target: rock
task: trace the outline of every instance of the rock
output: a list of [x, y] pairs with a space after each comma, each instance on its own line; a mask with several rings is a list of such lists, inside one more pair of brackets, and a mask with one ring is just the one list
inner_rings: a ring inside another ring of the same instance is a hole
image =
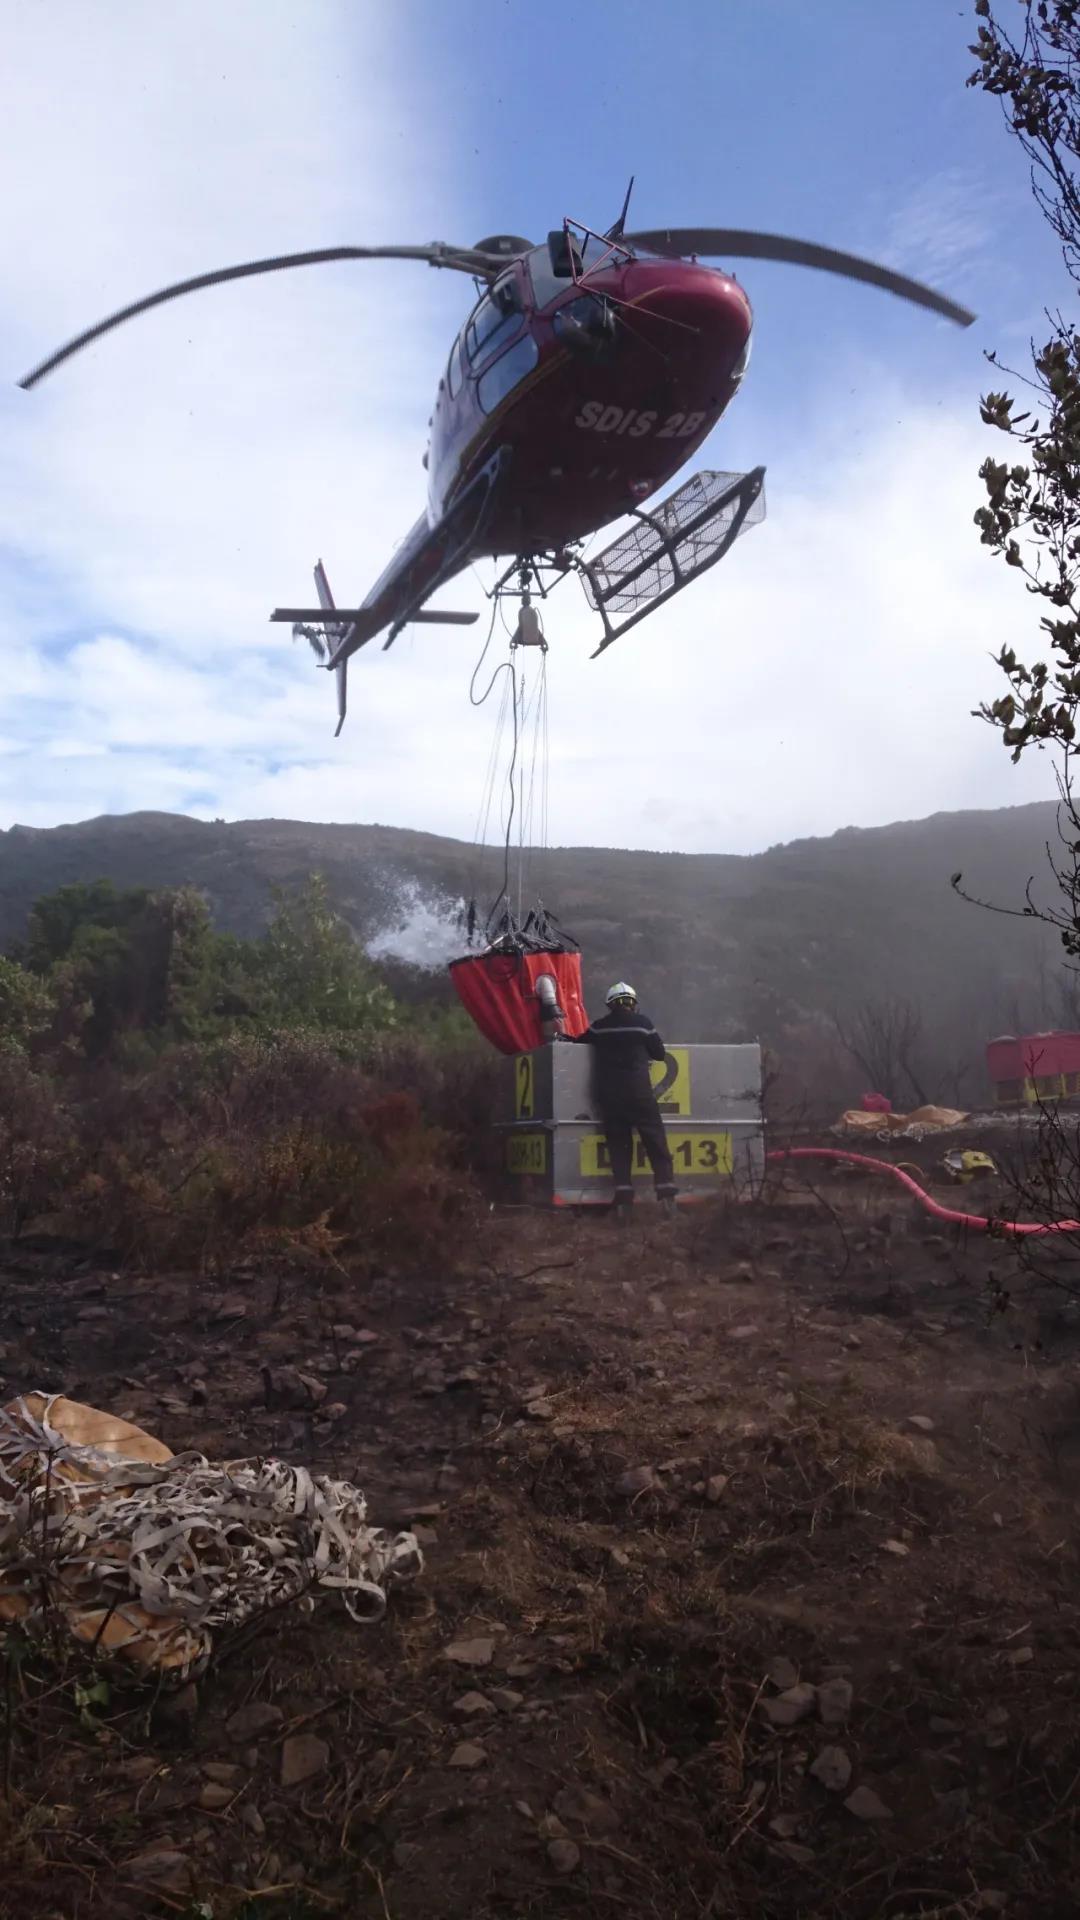
[[620, 1547], [613, 1547], [609, 1549], [608, 1556], [611, 1565], [621, 1570], [627, 1570], [631, 1565], [631, 1558], [627, 1551]]
[[118, 1770], [125, 1779], [140, 1784], [153, 1777], [158, 1771], [162, 1764], [156, 1756], [151, 1754], [135, 1755], [129, 1760], [122, 1763]]
[[278, 1731], [283, 1723], [284, 1717], [282, 1710], [273, 1704], [265, 1702], [253, 1702], [234, 1713], [226, 1723], [226, 1730], [231, 1740], [237, 1743], [245, 1743], [262, 1739]]
[[669, 1756], [654, 1768], [646, 1770], [644, 1777], [656, 1788], [661, 1788], [672, 1775], [679, 1771], [679, 1761]]
[[858, 1819], [869, 1822], [892, 1819], [893, 1815], [876, 1793], [867, 1786], [861, 1785], [844, 1802], [847, 1809]]
[[264, 1837], [266, 1832], [266, 1826], [261, 1814], [256, 1806], [249, 1801], [242, 1807], [240, 1817], [243, 1823], [257, 1840]]
[[847, 1336], [844, 1342], [844, 1346], [850, 1350], [856, 1350], [861, 1349], [863, 1343], [858, 1335], [852, 1333]]
[[326, 1742], [312, 1734], [298, 1734], [286, 1738], [281, 1748], [280, 1779], [282, 1787], [287, 1788], [299, 1785], [323, 1771], [330, 1762], [330, 1750]]
[[958, 1824], [962, 1823], [967, 1824], [970, 1817], [971, 1798], [969, 1790], [965, 1787], [935, 1793], [936, 1806], [947, 1819]]
[[470, 1691], [460, 1697], [453, 1705], [452, 1711], [457, 1717], [467, 1718], [478, 1716], [492, 1716], [497, 1711], [491, 1700], [478, 1691]]
[[535, 1421], [553, 1421], [556, 1416], [556, 1409], [551, 1402], [542, 1398], [528, 1402], [524, 1409], [526, 1417]]
[[171, 1721], [182, 1721], [193, 1718], [198, 1711], [199, 1701], [198, 1690], [195, 1682], [189, 1682], [173, 1694], [167, 1695], [162, 1699], [160, 1710], [164, 1718]]
[[201, 1770], [205, 1778], [213, 1782], [234, 1788], [243, 1782], [244, 1776], [244, 1769], [236, 1764], [213, 1761], [208, 1761], [202, 1764]]
[[211, 1309], [210, 1318], [212, 1323], [237, 1320], [247, 1317], [249, 1310], [247, 1300], [240, 1294], [227, 1294], [221, 1296]]
[[485, 1667], [490, 1665], [494, 1651], [494, 1638], [484, 1636], [455, 1642], [443, 1650], [443, 1657], [459, 1665], [470, 1667]]
[[195, 1407], [205, 1407], [208, 1402], [208, 1391], [205, 1381], [197, 1377], [190, 1385], [190, 1397], [191, 1405]]
[[730, 1329], [728, 1335], [729, 1339], [736, 1342], [745, 1342], [758, 1334], [759, 1328], [755, 1323], [748, 1323]]
[[447, 1763], [450, 1768], [472, 1770], [487, 1763], [487, 1753], [483, 1746], [476, 1742], [462, 1742], [454, 1749]]
[[345, 1402], [336, 1401], [322, 1405], [319, 1418], [330, 1421], [337, 1421], [345, 1417], [349, 1410]]
[[776, 1816], [768, 1822], [769, 1830], [781, 1839], [792, 1839], [798, 1831], [801, 1823], [799, 1817], [793, 1814], [785, 1813]]
[[179, 1894], [187, 1894], [192, 1891], [194, 1878], [191, 1864], [185, 1854], [169, 1849], [150, 1849], [124, 1862], [124, 1870], [131, 1879]]
[[507, 1712], [513, 1712], [524, 1703], [524, 1695], [510, 1688], [493, 1688], [490, 1693], [489, 1698], [500, 1711]]
[[985, 1726], [984, 1739], [986, 1747], [992, 1750], [1000, 1750], [1008, 1744], [1008, 1726], [1010, 1717], [1008, 1710], [1002, 1705], [989, 1710], [985, 1717]]
[[708, 1502], [715, 1503], [721, 1499], [729, 1483], [730, 1476], [723, 1474], [716, 1474], [707, 1479], [705, 1486], [705, 1496]]
[[927, 1416], [916, 1414], [908, 1417], [908, 1424], [925, 1433], [932, 1433], [935, 1429], [935, 1422]]
[[811, 1848], [792, 1841], [781, 1842], [780, 1850], [795, 1864], [806, 1865], [811, 1863], [815, 1858], [815, 1854]]
[[327, 1386], [313, 1375], [301, 1373], [296, 1367], [286, 1366], [272, 1369], [263, 1366], [262, 1372], [267, 1405], [299, 1410], [307, 1410], [323, 1401], [327, 1394]]
[[547, 1848], [547, 1854], [551, 1867], [557, 1874], [566, 1875], [576, 1870], [581, 1860], [580, 1850], [574, 1842], [565, 1838], [557, 1838], [549, 1841]]
[[415, 1524], [412, 1529], [415, 1539], [420, 1547], [430, 1549], [438, 1544], [439, 1535], [436, 1529], [422, 1524]]
[[795, 1664], [785, 1656], [777, 1656], [771, 1661], [769, 1669], [769, 1678], [774, 1687], [781, 1691], [789, 1690], [798, 1684], [799, 1675]]
[[626, 1496], [632, 1496], [656, 1489], [660, 1484], [655, 1471], [651, 1465], [641, 1465], [623, 1473], [615, 1483], [615, 1491]]
[[597, 1834], [611, 1833], [620, 1825], [618, 1813], [605, 1798], [589, 1790], [568, 1786], [557, 1794], [552, 1803], [555, 1811], [561, 1819], [583, 1825], [590, 1831]]
[[1009, 1904], [1009, 1895], [1004, 1891], [992, 1889], [982, 1889], [973, 1896], [975, 1906], [977, 1911], [988, 1912], [1004, 1912]]
[[[566, 1827], [554, 1812], [547, 1812], [542, 1815], [537, 1823], [537, 1832], [542, 1839], [568, 1838]], [[519, 1807], [525, 1804], [518, 1802]]]
[[232, 1803], [235, 1796], [235, 1790], [229, 1786], [208, 1780], [203, 1786], [198, 1797], [198, 1806], [207, 1811], [221, 1811]]
[[883, 1543], [882, 1550], [897, 1557], [908, 1557], [910, 1550], [906, 1544], [896, 1539], [888, 1539]]
[[1009, 1665], [1015, 1668], [1029, 1663], [1034, 1660], [1034, 1649], [1029, 1645], [1016, 1649], [1007, 1655], [1007, 1661]]
[[844, 1724], [849, 1716], [853, 1698], [853, 1689], [849, 1680], [842, 1678], [836, 1678], [818, 1686], [818, 1711], [822, 1723], [827, 1726], [839, 1726]]
[[847, 1788], [851, 1780], [852, 1766], [848, 1755], [841, 1747], [829, 1746], [823, 1749], [809, 1769], [812, 1776], [830, 1792], [840, 1792]]
[[776, 1697], [763, 1699], [760, 1704], [772, 1725], [779, 1728], [793, 1726], [811, 1712], [816, 1699], [816, 1688], [806, 1683], [799, 1683]]

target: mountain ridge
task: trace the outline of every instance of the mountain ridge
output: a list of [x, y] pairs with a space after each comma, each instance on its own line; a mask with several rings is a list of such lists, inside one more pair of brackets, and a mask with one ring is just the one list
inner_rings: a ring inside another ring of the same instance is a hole
[[[986, 1036], [1013, 1025], [1053, 1025], [1061, 972], [1061, 950], [1053, 934], [1030, 920], [987, 914], [957, 898], [949, 879], [959, 869], [973, 894], [1006, 906], [1021, 902], [1029, 876], [1051, 898], [1045, 848], [1056, 836], [1057, 802], [1037, 802], [1004, 809], [968, 809], [782, 843], [755, 854], [689, 853], [579, 846], [525, 852], [524, 899], [540, 894], [582, 944], [587, 997], [594, 1005], [610, 977], [628, 977], [667, 1031], [706, 1041], [757, 1034], [781, 1047], [797, 1032], [830, 1030], [834, 1012], [903, 997], [920, 1006], [929, 1051], [980, 1062]], [[293, 886], [320, 870], [337, 905], [364, 944], [403, 958], [416, 930], [426, 928], [429, 964], [440, 965], [457, 949], [453, 911], [474, 894], [485, 911], [502, 880], [502, 849], [481, 854], [465, 842], [409, 828], [271, 819], [224, 822], [144, 810], [40, 829], [16, 824], [0, 833], [0, 946], [18, 942], [34, 899], [65, 884], [104, 877], [121, 886], [193, 885], [205, 894], [216, 924], [236, 933], [255, 935], [269, 918], [273, 886]]]

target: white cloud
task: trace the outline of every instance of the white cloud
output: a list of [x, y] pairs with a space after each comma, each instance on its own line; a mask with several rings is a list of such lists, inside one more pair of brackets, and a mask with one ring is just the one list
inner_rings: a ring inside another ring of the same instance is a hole
[[[250, 0], [163, 10], [117, 0], [106, 10], [54, 0], [49, 9], [16, 8], [0, 85], [0, 125], [22, 185], [0, 205], [0, 248], [20, 269], [1, 318], [0, 469], [0, 820], [38, 825], [148, 806], [232, 817], [270, 815], [401, 824], [472, 838], [496, 702], [475, 713], [465, 695], [479, 634], [421, 630], [352, 663], [350, 723], [335, 744], [333, 681], [266, 619], [273, 604], [303, 602], [320, 553], [341, 600], [363, 593], [421, 508], [423, 433], [441, 361], [470, 293], [467, 282], [414, 267], [366, 264], [248, 282], [163, 310], [102, 342], [29, 397], [11, 385], [46, 350], [123, 299], [215, 264], [347, 239], [470, 238], [491, 223], [484, 209], [456, 207], [452, 154], [403, 40], [408, 15], [378, 6]], [[726, 467], [757, 444], [770, 463], [769, 516], [711, 575], [591, 664], [595, 635], [577, 584], [568, 581], [545, 608], [551, 648], [552, 840], [741, 851], [809, 832], [1052, 794], [1048, 764], [1011, 769], [998, 742], [966, 716], [995, 680], [987, 655], [1036, 624], [1017, 584], [980, 551], [971, 521], [986, 444], [969, 402], [929, 406], [915, 384], [864, 359], [854, 401], [849, 374], [823, 355], [820, 385], [781, 441], [762, 403], [771, 370], [757, 361], [737, 410], [702, 459]], [[935, 223], [914, 203], [894, 240], [917, 252]], [[961, 199], [940, 240], [955, 260], [968, 242]], [[421, 126], [442, 155], [435, 179], [407, 133]], [[452, 604], [483, 605], [469, 574], [441, 597]]]
[[955, 167], [939, 171], [911, 184], [900, 204], [893, 208], [887, 220], [885, 250], [881, 257], [899, 269], [935, 285], [945, 284], [952, 277], [976, 266], [994, 239], [996, 219], [1000, 216], [1002, 195], [970, 169]]

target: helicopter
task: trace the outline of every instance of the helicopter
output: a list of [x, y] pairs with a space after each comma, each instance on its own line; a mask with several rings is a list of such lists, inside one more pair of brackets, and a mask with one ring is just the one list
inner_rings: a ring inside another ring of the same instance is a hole
[[[454, 341], [438, 385], [426, 452], [427, 506], [359, 607], [337, 608], [321, 560], [314, 570], [319, 606], [278, 608], [269, 617], [308, 639], [323, 666], [336, 673], [339, 735], [347, 712], [347, 660], [383, 631], [385, 651], [408, 624], [472, 625], [479, 615], [430, 607], [432, 596], [476, 559], [512, 556], [491, 595], [513, 594], [522, 603], [511, 645], [547, 647], [532, 596], [576, 570], [603, 630], [595, 655], [724, 557], [737, 537], [764, 515], [764, 468], [737, 475], [702, 470], [651, 509], [644, 504], [675, 476], [710, 434], [740, 388], [750, 361], [753, 315], [748, 296], [733, 275], [704, 259], [761, 259], [814, 268], [873, 285], [966, 327], [976, 316], [947, 297], [880, 264], [810, 242], [749, 230], [687, 227], [626, 232], [632, 179], [618, 219], [603, 233], [567, 217], [540, 245], [511, 234], [492, 235], [470, 249], [447, 245], [342, 246], [251, 261], [177, 282], [118, 310], [53, 353], [18, 384], [28, 391], [69, 358], [120, 325], [173, 299], [235, 280], [325, 263], [366, 259], [414, 261], [472, 276], [478, 297]], [[593, 559], [582, 548], [597, 531], [627, 515], [633, 525]]]

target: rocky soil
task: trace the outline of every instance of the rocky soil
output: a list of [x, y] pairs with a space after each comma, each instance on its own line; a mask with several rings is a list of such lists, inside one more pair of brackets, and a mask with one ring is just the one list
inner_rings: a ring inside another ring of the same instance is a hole
[[1072, 1916], [1080, 1907], [1076, 1471], [1080, 1450], [1077, 1338], [1067, 1306], [994, 1306], [1012, 1272], [1001, 1244], [945, 1239], [878, 1185], [830, 1174], [814, 1196], [793, 1182], [754, 1211], [707, 1210], [669, 1226], [492, 1213], [480, 1244], [449, 1248], [443, 1271], [374, 1280], [244, 1270], [215, 1285], [184, 1275], [115, 1276], [80, 1249], [33, 1242], [7, 1254], [1, 1364], [6, 1398], [35, 1387], [65, 1391], [220, 1459], [273, 1452], [359, 1482], [378, 1524], [415, 1524], [428, 1564], [377, 1626], [354, 1626], [332, 1596], [222, 1642], [210, 1673], [175, 1695], [108, 1684], [95, 1699], [85, 1670], [7, 1659], [0, 1809], [0, 1913], [48, 1920], [354, 1915], [380, 1920], [516, 1920], [527, 1915], [838, 1916]]

